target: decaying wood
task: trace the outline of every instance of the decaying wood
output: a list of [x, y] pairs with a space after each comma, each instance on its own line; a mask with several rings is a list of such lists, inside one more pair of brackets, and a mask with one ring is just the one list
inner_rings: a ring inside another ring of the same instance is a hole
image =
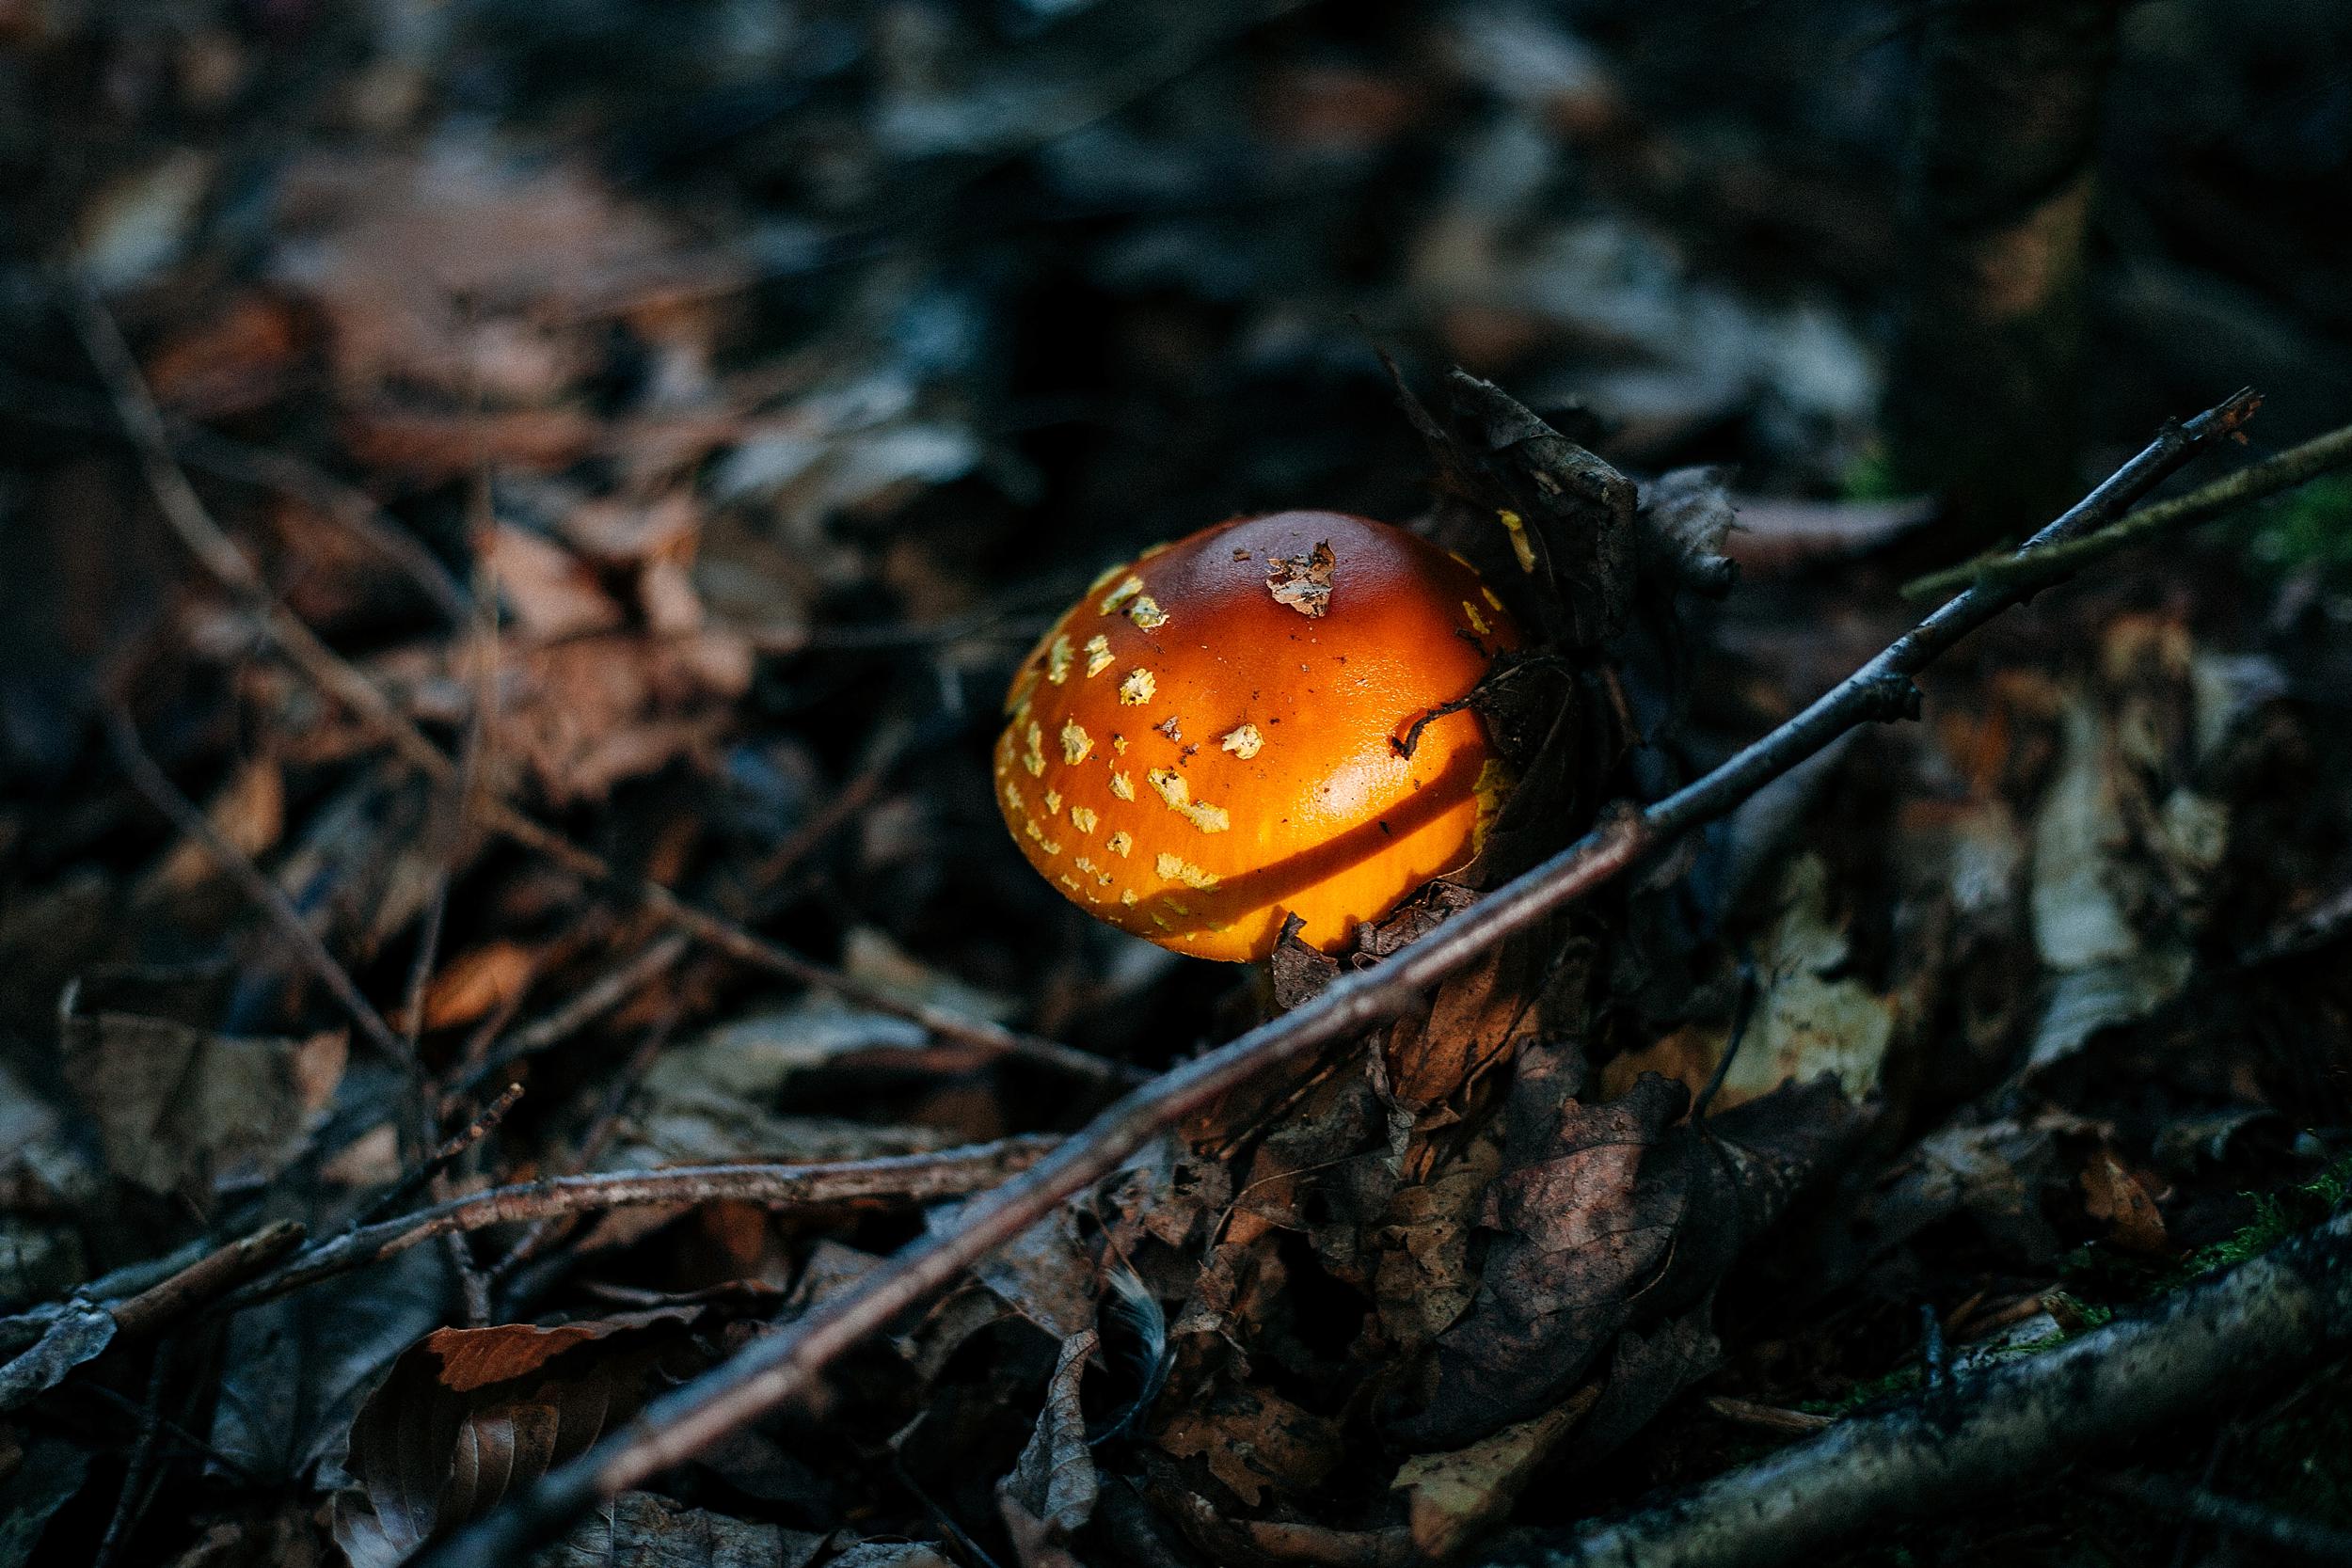
[[2122, 1320], [2042, 1354], [1960, 1377], [1944, 1390], [1915, 1397], [1889, 1414], [1843, 1421], [1836, 1429], [1619, 1522], [1560, 1538], [1522, 1543], [1486, 1560], [1487, 1568], [1762, 1568], [1797, 1560], [1873, 1527], [1940, 1513], [2114, 1449], [2140, 1434], [2195, 1416], [2303, 1368], [2352, 1341], [2352, 1214], [2345, 1214], [2204, 1285], [2166, 1297], [2143, 1315]]
[[[969, 1204], [954, 1230], [926, 1236], [783, 1331], [754, 1342], [718, 1368], [650, 1406], [637, 1420], [430, 1555], [431, 1568], [485, 1568], [516, 1560], [595, 1505], [647, 1480], [804, 1392], [831, 1361], [1118, 1166], [1142, 1146], [1237, 1085], [1400, 1014], [1423, 991], [1502, 942], [1640, 863], [1654, 850], [1727, 812], [1854, 727], [1916, 712], [1915, 675], [1968, 634], [2028, 595], [2022, 590], [1989, 584], [1963, 592], [1792, 719], [1702, 778], [1645, 810], [1613, 811], [1587, 836], [1432, 929], [1385, 963], [1343, 975], [1302, 1006], [1128, 1093], [1028, 1172]], [[2027, 550], [2076, 538], [2109, 525], [2161, 480], [2246, 422], [2260, 401], [2246, 391], [2184, 423], [2171, 425], [2083, 499], [2026, 543]]]

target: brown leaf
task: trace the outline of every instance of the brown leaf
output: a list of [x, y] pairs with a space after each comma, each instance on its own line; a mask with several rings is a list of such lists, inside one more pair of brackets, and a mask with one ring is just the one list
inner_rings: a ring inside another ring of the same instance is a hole
[[1091, 1519], [1100, 1486], [1088, 1442], [1078, 1391], [1086, 1366], [1099, 1340], [1090, 1329], [1064, 1340], [1034, 1432], [1012, 1471], [996, 1484], [998, 1507], [1025, 1568], [1073, 1568], [1065, 1544]]
[[258, 290], [240, 296], [221, 311], [167, 338], [144, 365], [150, 388], [158, 402], [187, 417], [209, 420], [246, 412], [277, 399], [314, 334], [285, 299]]
[[336, 382], [353, 396], [373, 395], [389, 385], [421, 385], [456, 396], [507, 402], [551, 400], [594, 360], [600, 321], [579, 310], [616, 290], [641, 288], [677, 272], [676, 245], [650, 209], [624, 202], [592, 171], [577, 164], [530, 166], [486, 156], [476, 144], [438, 144], [424, 155], [358, 157], [323, 153], [301, 159], [286, 172], [279, 194], [288, 226], [304, 239], [282, 246], [273, 267], [279, 282], [317, 302], [332, 325], [330, 356]]
[[1463, 1449], [1409, 1457], [1398, 1469], [1391, 1488], [1407, 1493], [1408, 1523], [1415, 1544], [1431, 1560], [1445, 1560], [1506, 1515], [1531, 1479], [1597, 1397], [1597, 1389], [1584, 1389], [1562, 1406], [1502, 1430]]
[[518, 942], [501, 939], [470, 949], [451, 959], [434, 977], [423, 997], [423, 1028], [437, 1030], [468, 1025], [518, 1001], [533, 975], [538, 960], [534, 950]]
[[512, 608], [519, 632], [527, 639], [543, 642], [614, 629], [627, 619], [622, 606], [606, 594], [586, 563], [558, 544], [517, 527], [499, 524], [476, 540], [477, 562], [493, 578], [502, 598]]
[[[1798, 1185], [1822, 1170], [1860, 1120], [1830, 1081], [1788, 1088], [1695, 1128], [1681, 1121], [1689, 1098], [1681, 1085], [1646, 1075], [1621, 1101], [1522, 1113], [1506, 1153], [1509, 1169], [1489, 1190], [1483, 1223], [1494, 1230], [1476, 1303], [1438, 1342], [1425, 1372], [1428, 1403], [1395, 1425], [1413, 1443], [1458, 1447], [1558, 1402], [1629, 1334], [1639, 1335], [1704, 1305], [1741, 1247], [1783, 1210]], [[1671, 1360], [1687, 1365], [1691, 1356], [1677, 1347]]]
[[[564, 805], [600, 799], [615, 784], [649, 773], [682, 758], [707, 758], [734, 721], [733, 704], [749, 689], [753, 670], [750, 645], [726, 633], [710, 631], [676, 638], [608, 633], [503, 651], [499, 663], [509, 687], [500, 716], [499, 743], [520, 756], [549, 800]], [[471, 673], [462, 668], [450, 672], [462, 680]]]
[[438, 1329], [409, 1347], [362, 1408], [353, 1426], [348, 1467], [357, 1484], [335, 1497], [333, 1531], [356, 1568], [395, 1564], [422, 1544], [483, 1514], [634, 1414], [663, 1376], [691, 1370], [706, 1359], [693, 1346], [680, 1312], [544, 1328], [528, 1324]]
[[1336, 560], [1327, 541], [1317, 542], [1311, 556], [1298, 558], [1272, 557], [1267, 563], [1266, 587], [1276, 602], [1290, 607], [1308, 618], [1318, 618], [1325, 614], [1332, 594]]
[[2169, 1235], [2158, 1203], [2142, 1177], [2122, 1164], [2111, 1148], [2102, 1145], [2084, 1167], [2079, 1177], [2088, 1214], [2107, 1224], [2109, 1240], [2124, 1250], [2151, 1257], [2169, 1257], [2177, 1250]]
[[1280, 1495], [1293, 1496], [1316, 1486], [1343, 1461], [1344, 1446], [1338, 1426], [1265, 1388], [1247, 1386], [1216, 1393], [1183, 1411], [1158, 1433], [1158, 1447], [1177, 1458], [1202, 1458], [1209, 1472], [1249, 1507], [1257, 1508], [1269, 1486]]
[[300, 1152], [312, 1118], [324, 1111], [342, 1072], [348, 1044], [343, 1031], [333, 1031], [305, 1039], [225, 1037], [167, 1020], [116, 1013], [76, 1014], [70, 992], [60, 1029], [66, 1080], [96, 1121], [109, 1163], [117, 1174], [154, 1193], [208, 1189], [221, 1181], [266, 1179]]

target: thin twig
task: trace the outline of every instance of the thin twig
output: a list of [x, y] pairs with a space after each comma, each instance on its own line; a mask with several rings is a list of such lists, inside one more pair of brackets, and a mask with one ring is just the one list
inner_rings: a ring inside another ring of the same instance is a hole
[[2352, 464], [2352, 426], [2346, 426], [2245, 467], [2181, 496], [2149, 505], [2097, 533], [2032, 551], [1984, 557], [1919, 578], [1903, 586], [1904, 596], [1916, 601], [1931, 599], [1974, 584], [2028, 587], [2054, 581], [2121, 550], [2160, 535], [2194, 526]]
[[505, 1186], [455, 1198], [346, 1233], [310, 1249], [274, 1273], [252, 1282], [223, 1304], [226, 1310], [242, 1309], [340, 1274], [387, 1259], [440, 1235], [588, 1211], [731, 1201], [805, 1207], [858, 1202], [918, 1203], [971, 1194], [1028, 1166], [1058, 1141], [1033, 1134], [929, 1153], [804, 1164], [737, 1164], [566, 1177]]
[[671, 931], [607, 973], [551, 1011], [504, 1038], [451, 1092], [461, 1099], [477, 1091], [483, 1084], [507, 1072], [523, 1060], [557, 1045], [624, 1003], [639, 990], [675, 964], [691, 943], [684, 934]]
[[196, 839], [217, 864], [280, 931], [303, 964], [337, 1000], [371, 1045], [395, 1065], [408, 1060], [405, 1046], [281, 890], [173, 784], [144, 749], [132, 718], [114, 701], [102, 704], [101, 716], [117, 761], [131, 783], [182, 834]]
[[[192, 1314], [277, 1263], [302, 1242], [305, 1228], [294, 1221], [281, 1221], [205, 1253], [134, 1295], [110, 1302], [83, 1291], [48, 1314], [37, 1337], [22, 1354], [0, 1361], [0, 1414], [14, 1409], [55, 1386], [66, 1374], [112, 1343], [150, 1336]], [[10, 1323], [30, 1323], [30, 1314]]]
[[[421, 1568], [497, 1568], [552, 1537], [598, 1501], [644, 1482], [808, 1389], [825, 1365], [1117, 1167], [1138, 1148], [1242, 1084], [1400, 1014], [1424, 991], [1494, 945], [1610, 880], [1679, 835], [1722, 816], [1851, 729], [1915, 711], [1919, 692], [1911, 678], [1961, 640], [2026, 596], [2018, 590], [1990, 585], [1962, 593], [1795, 717], [1694, 783], [1643, 811], [1616, 810], [1582, 839], [1449, 919], [1382, 964], [1343, 974], [1313, 999], [1126, 1094], [1031, 1170], [965, 1206], [954, 1229], [922, 1238], [781, 1332], [753, 1341], [727, 1361], [647, 1407], [635, 1420], [420, 1560]], [[2039, 548], [2103, 528], [2162, 479], [2249, 419], [2259, 400], [2244, 391], [2184, 424], [2174, 424], [2028, 544]]]
[[[262, 631], [302, 673], [389, 738], [395, 752], [437, 785], [454, 784], [458, 767], [363, 673], [335, 653], [273, 595], [251, 562], [212, 517], [172, 456], [166, 429], [116, 324], [86, 282], [77, 278], [64, 291], [87, 350], [104, 379], [137, 450], [148, 483], [169, 527], [221, 586], [246, 601]], [[936, 1036], [989, 1053], [1029, 1060], [1089, 1083], [1132, 1082], [1133, 1071], [1098, 1056], [865, 984], [687, 902], [661, 883], [623, 875], [607, 861], [493, 796], [482, 802], [482, 824], [588, 882], [624, 890], [667, 923], [736, 959], [815, 990], [829, 990], [863, 1007], [913, 1022]]]
[[1899, 1521], [1942, 1513], [2052, 1475], [2087, 1455], [2121, 1447], [2150, 1431], [2195, 1418], [2255, 1386], [2282, 1378], [2352, 1338], [2352, 1213], [2346, 1213], [2212, 1281], [2168, 1297], [2141, 1315], [2117, 1321], [2051, 1351], [1964, 1376], [1939, 1404], [1922, 1393], [1882, 1417], [1848, 1418], [1822, 1435], [1731, 1472], [1629, 1518], [1518, 1545], [1486, 1562], [1489, 1568], [1764, 1568], [1821, 1554], [1841, 1540]]
[[[622, 1114], [642, 1079], [665, 1047], [683, 1009], [674, 1004], [644, 1036], [610, 1085], [570, 1162], [573, 1172], [584, 1170], [596, 1159], [620, 1125]], [[501, 1283], [548, 1247], [565, 1237], [580, 1217], [566, 1214], [535, 1220], [525, 1233], [486, 1273], [493, 1284]]]
[[526, 1091], [520, 1083], [512, 1083], [468, 1124], [448, 1139], [363, 1211], [359, 1224], [365, 1226], [405, 1205], [494, 1130]]
[[1734, 1397], [1718, 1395], [1706, 1398], [1702, 1402], [1709, 1412], [1726, 1420], [1744, 1426], [1786, 1435], [1809, 1436], [1836, 1424], [1836, 1418], [1828, 1415], [1768, 1405]]
[[142, 1336], [190, 1315], [271, 1267], [300, 1244], [307, 1231], [299, 1222], [283, 1219], [220, 1247], [149, 1289], [110, 1307], [119, 1335]]

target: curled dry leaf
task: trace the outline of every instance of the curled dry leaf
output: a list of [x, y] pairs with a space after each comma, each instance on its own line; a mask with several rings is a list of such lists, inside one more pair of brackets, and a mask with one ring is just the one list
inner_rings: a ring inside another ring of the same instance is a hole
[[[1798, 1184], [1820, 1170], [1856, 1130], [1860, 1119], [1831, 1081], [1788, 1088], [1696, 1126], [1683, 1121], [1690, 1097], [1681, 1085], [1646, 1075], [1619, 1101], [1589, 1105], [1569, 1101], [1547, 1128], [1512, 1153], [1511, 1167], [1488, 1191], [1482, 1223], [1498, 1233], [1487, 1250], [1477, 1300], [1438, 1341], [1426, 1371], [1427, 1403], [1395, 1423], [1399, 1434], [1414, 1444], [1459, 1446], [1558, 1404], [1626, 1337], [1651, 1335], [1705, 1307], [1741, 1246], [1782, 1211]], [[1679, 1384], [1652, 1377], [1644, 1390], [1661, 1403]]]
[[2168, 1257], [2177, 1250], [2169, 1235], [2157, 1199], [2144, 1178], [2122, 1162], [2112, 1148], [2103, 1143], [2084, 1167], [2079, 1178], [2088, 1214], [2106, 1224], [2110, 1241], [2126, 1251], [2152, 1257]]
[[471, 1024], [500, 1009], [519, 1002], [537, 968], [538, 954], [521, 942], [501, 939], [466, 950], [444, 964], [424, 991], [421, 1024], [425, 1030], [440, 1030]]
[[634, 1414], [665, 1379], [690, 1372], [707, 1358], [694, 1346], [683, 1314], [670, 1313], [547, 1327], [520, 1324], [436, 1330], [410, 1347], [362, 1407], [352, 1430], [348, 1468], [356, 1483], [335, 1499], [333, 1531], [356, 1568], [390, 1568], [421, 1544], [483, 1514]]
[[1035, 1428], [1012, 1472], [997, 1482], [998, 1508], [1025, 1568], [1076, 1568], [1065, 1544], [1091, 1519], [1100, 1486], [1089, 1444], [1078, 1393], [1085, 1368], [1099, 1340], [1091, 1329], [1064, 1339]]
[[1415, 1546], [1433, 1562], [1451, 1560], [1478, 1534], [1502, 1520], [1535, 1473], [1600, 1395], [1597, 1388], [1587, 1388], [1557, 1408], [1511, 1426], [1459, 1450], [1411, 1456], [1399, 1467], [1391, 1488], [1406, 1494], [1409, 1528]]

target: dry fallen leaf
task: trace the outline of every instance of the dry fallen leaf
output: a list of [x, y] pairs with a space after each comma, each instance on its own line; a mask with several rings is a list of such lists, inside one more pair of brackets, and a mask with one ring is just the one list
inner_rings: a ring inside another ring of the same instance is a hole
[[1704, 1330], [1705, 1307], [1740, 1250], [1851, 1137], [1860, 1120], [1831, 1080], [1787, 1088], [1695, 1127], [1682, 1120], [1690, 1098], [1681, 1085], [1645, 1075], [1621, 1100], [1589, 1106], [1573, 1101], [1537, 1117], [1506, 1152], [1507, 1171], [1489, 1188], [1481, 1223], [1498, 1233], [1487, 1246], [1477, 1300], [1437, 1341], [1426, 1375], [1427, 1403], [1393, 1426], [1415, 1446], [1459, 1447], [1555, 1405], [1614, 1352], [1612, 1386], [1635, 1383], [1660, 1404], [1681, 1384], [1671, 1376], [1626, 1379], [1626, 1357], [1655, 1354], [1678, 1361], [1689, 1335]]
[[1408, 1522], [1414, 1543], [1432, 1561], [1449, 1560], [1478, 1534], [1501, 1521], [1556, 1447], [1598, 1397], [1598, 1388], [1587, 1388], [1556, 1409], [1504, 1429], [1467, 1448], [1452, 1451], [1411, 1456], [1399, 1467], [1391, 1488], [1407, 1493]]
[[997, 1504], [1025, 1568], [1076, 1568], [1065, 1544], [1092, 1517], [1100, 1484], [1087, 1439], [1086, 1423], [1079, 1401], [1079, 1386], [1086, 1366], [1099, 1340], [1090, 1329], [1064, 1340], [1033, 1433], [1011, 1472], [997, 1482]]
[[1180, 1412], [1157, 1435], [1158, 1447], [1177, 1458], [1200, 1458], [1210, 1473], [1248, 1506], [1257, 1508], [1268, 1488], [1287, 1497], [1316, 1487], [1343, 1459], [1343, 1446], [1338, 1425], [1263, 1387], [1243, 1387], [1220, 1392]]
[[625, 1492], [576, 1527], [565, 1539], [533, 1560], [533, 1568], [805, 1568], [827, 1547], [826, 1536], [688, 1507], [649, 1492]]
[[354, 1422], [347, 1466], [357, 1485], [335, 1497], [333, 1531], [356, 1568], [390, 1568], [422, 1544], [483, 1514], [631, 1416], [665, 1377], [691, 1370], [708, 1358], [694, 1349], [683, 1312], [549, 1327], [517, 1324], [437, 1330], [404, 1352]]
[[301, 1150], [313, 1119], [325, 1110], [343, 1071], [348, 1047], [344, 1031], [330, 1031], [303, 1040], [221, 1036], [167, 1020], [118, 1013], [76, 1014], [70, 991], [60, 1026], [66, 1079], [97, 1122], [110, 1166], [122, 1178], [155, 1192], [207, 1191], [223, 1182], [257, 1180], [276, 1174]]
[[2152, 1194], [2145, 1180], [2120, 1160], [2112, 1148], [2103, 1144], [2083, 1167], [2080, 1178], [2087, 1213], [2106, 1224], [2108, 1239], [2122, 1249], [2149, 1257], [2167, 1257], [2177, 1251], [2169, 1237], [2155, 1196]]

